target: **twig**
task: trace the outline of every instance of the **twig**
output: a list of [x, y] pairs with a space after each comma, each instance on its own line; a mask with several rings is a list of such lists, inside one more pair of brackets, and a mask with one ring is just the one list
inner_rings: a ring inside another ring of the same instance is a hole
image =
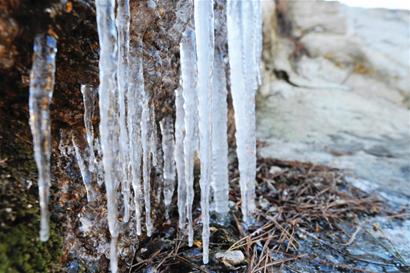
[[[278, 265], [291, 261], [295, 260], [308, 256], [307, 254], [302, 254], [295, 257], [287, 258], [280, 260], [272, 262], [268, 264], [264, 265], [264, 267], [268, 267]], [[259, 271], [264, 268], [262, 267], [255, 269], [255, 272]]]
[[346, 243], [341, 244], [341, 245], [346, 246], [348, 246], [352, 244], [355, 240], [357, 235], [360, 231], [362, 228], [362, 226], [367, 222], [364, 222], [360, 224], [354, 232], [350, 238]]

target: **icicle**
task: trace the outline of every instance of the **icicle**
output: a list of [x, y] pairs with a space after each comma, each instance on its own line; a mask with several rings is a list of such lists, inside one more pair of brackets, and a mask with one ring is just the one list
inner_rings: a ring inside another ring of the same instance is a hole
[[101, 186], [104, 184], [104, 167], [102, 159], [102, 151], [100, 138], [95, 138], [94, 144], [94, 148], [96, 152], [96, 177], [97, 183], [100, 187]]
[[51, 144], [50, 121], [49, 107], [52, 97], [55, 78], [55, 57], [57, 49], [57, 41], [52, 37], [45, 34], [39, 34], [35, 36], [34, 45], [33, 64], [30, 76], [30, 95], [29, 100], [30, 124], [33, 137], [34, 155], [38, 171], [38, 182], [40, 202], [41, 217], [40, 222], [40, 241], [47, 241], [49, 237], [49, 216], [48, 207], [50, 180], [50, 166]]
[[160, 122], [160, 126], [162, 138], [163, 162], [163, 181], [164, 179], [163, 191], [164, 201], [166, 217], [168, 220], [169, 216], [169, 207], [170, 207], [175, 186], [175, 161], [174, 157], [175, 147], [173, 121], [171, 117], [164, 117]]
[[141, 128], [141, 140], [143, 156], [143, 168], [142, 166], [143, 174], [143, 186], [144, 192], [145, 214], [146, 222], [147, 236], [151, 237], [153, 226], [152, 228], [151, 215], [151, 197], [150, 174], [151, 164], [150, 155], [151, 151], [150, 147], [152, 146], [150, 142], [150, 136], [151, 126], [150, 119], [149, 102], [149, 98], [145, 89], [144, 91], [142, 101], [143, 105], [142, 105]]
[[90, 202], [95, 201], [96, 197], [96, 193], [92, 186], [92, 178], [90, 170], [87, 167], [85, 162], [78, 145], [73, 136], [72, 140], [72, 144], [74, 148], [76, 160], [79, 167], [83, 182], [86, 189], [87, 195], [87, 201]]
[[184, 120], [185, 116], [184, 111], [184, 100], [182, 94], [182, 88], [178, 88], [175, 92], [176, 117], [175, 124], [175, 141], [176, 145], [175, 152], [175, 159], [177, 171], [178, 179], [178, 208], [179, 220], [178, 225], [179, 229], [183, 230], [185, 226], [186, 210], [186, 188], [185, 177], [184, 154], [184, 139], [185, 135], [184, 130]]
[[214, 94], [212, 98], [212, 158], [212, 181], [211, 185], [213, 190], [214, 196], [215, 211], [219, 214], [218, 216], [223, 220], [227, 215], [229, 208], [228, 204], [229, 198], [228, 158], [227, 122], [227, 94], [226, 85], [225, 68], [221, 54], [215, 54], [214, 72], [213, 88], [214, 86]]
[[263, 18], [261, 4], [261, 0], [257, 0], [253, 2], [252, 3], [252, 4], [254, 8], [254, 19], [255, 29], [254, 33], [256, 36], [254, 41], [255, 45], [254, 44], [255, 50], [255, 64], [257, 80], [257, 84], [259, 85], [262, 83], [261, 72], [260, 61], [261, 61], [263, 46], [263, 35], [262, 24]]
[[158, 152], [158, 148], [157, 141], [158, 137], [157, 132], [157, 127], [155, 113], [154, 111], [149, 111], [150, 113], [149, 117], [150, 127], [149, 133], [150, 151], [152, 159], [152, 163], [154, 167], [157, 167], [159, 165]]
[[227, 19], [228, 37], [229, 57], [231, 76], [231, 89], [235, 114], [236, 136], [238, 160], [239, 164], [241, 193], [242, 201], [242, 211], [244, 222], [250, 221], [250, 214], [255, 210], [255, 187], [256, 165], [256, 147], [255, 124], [255, 94], [257, 86], [257, 73], [255, 51], [255, 22], [255, 5], [260, 5], [259, 1], [238, 1], [228, 0], [227, 5]]
[[127, 125], [127, 103], [126, 103], [128, 91], [128, 73], [129, 43], [130, 13], [129, 0], [117, 0], [117, 13], [116, 22], [118, 34], [118, 59], [117, 76], [118, 92], [119, 120], [120, 134], [119, 138], [120, 150], [119, 156], [120, 160], [120, 178], [123, 198], [124, 212], [124, 222], [128, 222], [130, 215], [130, 188], [129, 165], [130, 160], [129, 151], [129, 143]]
[[183, 107], [185, 115], [184, 117], [185, 127], [184, 150], [185, 173], [186, 189], [186, 204], [188, 224], [188, 242], [189, 246], [193, 246], [193, 228], [192, 209], [194, 197], [194, 157], [196, 149], [197, 137], [198, 112], [197, 109], [198, 102], [197, 93], [197, 70], [195, 38], [195, 32], [188, 28], [183, 34], [180, 46], [181, 70], [182, 91], [183, 95], [184, 103]]
[[141, 137], [140, 125], [141, 123], [141, 99], [144, 92], [144, 84], [143, 71], [141, 59], [138, 55], [138, 51], [134, 48], [130, 51], [129, 64], [129, 81], [128, 104], [128, 122], [129, 143], [132, 177], [132, 185], [134, 193], [134, 197], [135, 213], [137, 234], [141, 236], [141, 205], [142, 201], [141, 199], [142, 195], [141, 184], [141, 162], [142, 158]]
[[163, 179], [157, 175], [163, 171], [161, 169], [163, 165], [161, 154], [162, 151], [159, 149], [157, 141], [158, 139], [158, 128], [156, 122], [155, 111], [150, 110], [150, 121], [149, 140], [149, 144], [151, 157], [151, 161], [155, 171], [155, 177], [158, 179], [154, 179], [154, 188], [151, 190], [154, 192], [155, 202], [158, 206], [161, 202], [161, 198], [163, 193]]
[[97, 168], [96, 164], [97, 164], [94, 151], [94, 130], [92, 122], [94, 111], [94, 105], [96, 98], [96, 88], [90, 85], [81, 85], [81, 92], [83, 96], [84, 110], [84, 123], [86, 131], [86, 138], [88, 146], [88, 150], [89, 154], [88, 159], [88, 168], [90, 173], [94, 173]]
[[99, 92], [100, 128], [100, 137], [102, 154], [102, 158], [104, 169], [104, 178], [107, 200], [108, 216], [108, 225], [111, 236], [110, 253], [110, 264], [111, 272], [116, 273], [118, 269], [117, 244], [119, 231], [118, 222], [118, 203], [117, 205], [118, 196], [117, 191], [118, 183], [115, 179], [115, 161], [116, 151], [118, 143], [116, 139], [116, 93], [117, 81], [116, 83], [117, 61], [117, 36], [114, 18], [114, 14], [115, 0], [96, 0], [97, 29], [98, 29], [100, 49], [99, 72], [99, 77], [100, 81]]
[[204, 264], [207, 264], [209, 259], [208, 255], [209, 247], [209, 189], [211, 181], [212, 161], [212, 115], [213, 93], [213, 68], [214, 46], [214, 28], [213, 1], [196, 1], [194, 4], [194, 15], [196, 38], [196, 43], [198, 62], [198, 99], [199, 121], [200, 149], [201, 171], [200, 181], [201, 193], [201, 205], [203, 230], [202, 231], [203, 257]]

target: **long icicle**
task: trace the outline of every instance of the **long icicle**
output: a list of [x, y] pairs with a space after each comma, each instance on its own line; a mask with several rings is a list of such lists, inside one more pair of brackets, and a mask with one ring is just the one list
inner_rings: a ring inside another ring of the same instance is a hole
[[256, 44], [255, 40], [260, 42], [260, 38], [256, 37], [257, 33], [256, 22], [259, 11], [260, 14], [260, 5], [259, 1], [240, 1], [228, 0], [227, 5], [227, 17], [228, 37], [229, 59], [231, 75], [231, 90], [235, 115], [237, 152], [239, 167], [242, 204], [242, 212], [245, 223], [250, 221], [252, 212], [255, 210], [255, 188], [256, 166], [256, 147], [255, 124], [255, 95], [258, 84], [258, 69], [259, 61], [256, 55], [261, 49], [261, 45]]
[[151, 150], [151, 143], [150, 139], [152, 127], [150, 116], [149, 99], [149, 95], [145, 89], [142, 96], [142, 104], [141, 127], [141, 138], [143, 161], [142, 169], [143, 175], [144, 203], [145, 203], [145, 215], [147, 235], [149, 238], [152, 234], [152, 230], [153, 228], [151, 218], [151, 191], [150, 178], [151, 160], [150, 156]]
[[55, 79], [55, 59], [57, 48], [57, 41], [52, 37], [44, 33], [36, 35], [34, 42], [34, 46], [33, 63], [30, 76], [30, 93], [29, 100], [30, 124], [33, 137], [34, 155], [38, 171], [38, 182], [41, 214], [40, 223], [40, 241], [47, 241], [49, 237], [49, 213], [48, 209], [50, 180], [50, 167], [51, 145], [50, 118], [49, 107], [52, 97]]
[[195, 39], [195, 32], [191, 29], [187, 29], [183, 34], [180, 46], [181, 70], [181, 74], [182, 90], [184, 102], [183, 106], [185, 114], [184, 120], [185, 124], [184, 153], [186, 188], [186, 210], [187, 210], [186, 214], [188, 221], [188, 245], [193, 246], [193, 224], [192, 211], [194, 196], [194, 159], [197, 143], [197, 135], [198, 113], [197, 107], [198, 103], [197, 92], [197, 65]]
[[128, 117], [127, 115], [128, 122], [129, 144], [132, 176], [132, 185], [134, 193], [134, 200], [136, 224], [137, 235], [141, 235], [141, 207], [142, 202], [141, 175], [142, 150], [141, 143], [141, 132], [140, 128], [141, 122], [141, 116], [142, 108], [141, 101], [144, 91], [144, 85], [143, 70], [141, 58], [140, 45], [130, 48], [129, 63], [129, 81], [128, 104]]
[[184, 230], [185, 226], [186, 218], [186, 185], [185, 176], [184, 153], [184, 137], [185, 139], [184, 127], [185, 123], [184, 122], [185, 115], [184, 110], [184, 99], [182, 93], [182, 88], [177, 88], [175, 92], [175, 106], [176, 110], [175, 129], [175, 141], [176, 145], [175, 150], [175, 159], [177, 171], [178, 181], [178, 202], [177, 200], [178, 207], [178, 211], [179, 217], [178, 226], [180, 230]]
[[255, 61], [255, 67], [256, 71], [257, 83], [259, 85], [261, 85], [262, 81], [261, 70], [261, 66], [260, 66], [262, 54], [263, 46], [263, 34], [262, 23], [263, 21], [262, 6], [261, 0], [257, 0], [257, 1], [252, 2], [254, 14], [253, 15], [253, 19], [255, 31], [254, 30], [255, 39], [254, 37]]
[[117, 34], [116, 32], [114, 10], [115, 4], [115, 0], [96, 0], [96, 6], [97, 24], [100, 48], [99, 73], [100, 84], [99, 89], [100, 128], [100, 133], [103, 165], [104, 167], [104, 181], [106, 190], [108, 214], [108, 225], [111, 236], [110, 253], [110, 267], [112, 273], [118, 272], [118, 263], [117, 244], [119, 232], [118, 221], [118, 195], [117, 193], [118, 183], [115, 179], [114, 159], [116, 148], [118, 144], [116, 138], [116, 115], [115, 111], [116, 107], [116, 97], [117, 93], [116, 89], [117, 85], [116, 79], [117, 65]]
[[209, 1], [196, 1], [194, 4], [194, 15], [196, 38], [196, 43], [198, 62], [198, 99], [199, 121], [200, 149], [201, 171], [200, 181], [201, 193], [201, 205], [202, 225], [203, 263], [207, 264], [209, 260], [209, 194], [212, 170], [212, 123], [213, 85], [213, 68], [214, 46], [214, 25], [213, 0]]
[[215, 211], [217, 212], [219, 220], [223, 223], [229, 211], [229, 188], [228, 165], [228, 150], [227, 127], [227, 93], [226, 84], [225, 67], [222, 56], [221, 54], [215, 54], [214, 72], [214, 82], [213, 80], [214, 94], [212, 104], [212, 167], [212, 181], [211, 185], [213, 190], [214, 196]]
[[129, 35], [130, 23], [130, 11], [129, 0], [117, 0], [117, 12], [116, 23], [118, 34], [118, 60], [117, 73], [118, 95], [119, 117], [120, 136], [119, 137], [120, 151], [119, 155], [120, 161], [120, 166], [121, 170], [119, 170], [121, 182], [121, 189], [123, 197], [124, 213], [124, 222], [128, 222], [130, 217], [130, 178], [129, 167], [130, 157], [128, 148], [129, 144], [127, 124], [127, 108], [128, 86], [129, 53], [129, 45], [130, 39]]

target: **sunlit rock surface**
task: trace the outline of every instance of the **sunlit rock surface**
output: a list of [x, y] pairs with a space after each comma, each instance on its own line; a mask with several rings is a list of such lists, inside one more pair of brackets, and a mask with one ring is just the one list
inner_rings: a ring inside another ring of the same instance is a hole
[[[279, 1], [275, 11], [284, 13], [280, 23], [271, 18], [275, 15], [273, 5], [265, 3], [265, 49], [264, 56], [265, 60], [264, 83], [259, 92], [257, 127], [258, 139], [265, 142], [266, 146], [260, 149], [261, 155], [322, 163], [346, 169], [356, 181], [366, 181], [372, 186], [366, 190], [386, 189], [396, 191], [410, 195], [408, 184], [410, 177], [410, 113], [409, 108], [410, 80], [410, 36], [409, 28], [410, 12], [378, 9], [371, 10], [348, 7], [335, 2], [309, 1], [297, 1], [287, 2]], [[274, 24], [281, 34], [276, 34]]]
[[[309, 1], [278, 1], [276, 7], [270, 3], [264, 2], [264, 61], [263, 84], [259, 91], [257, 103], [257, 138], [262, 143], [259, 153], [263, 156], [321, 163], [345, 169], [351, 183], [364, 191], [376, 193], [390, 204], [397, 207], [408, 206], [410, 198], [410, 113], [410, 20], [410, 12], [379, 9], [365, 9], [348, 7], [335, 2]], [[400, 225], [392, 224], [391, 219], [379, 216], [363, 224], [363, 230], [373, 230], [371, 237], [390, 242], [389, 247], [395, 248], [406, 261], [410, 260], [410, 249], [407, 242], [400, 239], [410, 237], [410, 229], [407, 221]], [[369, 239], [364, 239], [351, 248], [352, 253], [367, 253]], [[377, 232], [374, 225], [383, 227]]]

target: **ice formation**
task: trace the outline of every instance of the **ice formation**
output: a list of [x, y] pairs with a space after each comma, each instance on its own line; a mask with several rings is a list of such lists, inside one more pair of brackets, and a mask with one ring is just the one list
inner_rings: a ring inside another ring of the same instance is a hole
[[117, 0], [117, 12], [116, 23], [118, 35], [117, 44], [118, 51], [117, 72], [118, 96], [119, 120], [118, 122], [120, 131], [119, 136], [119, 166], [120, 170], [118, 170], [121, 183], [121, 191], [123, 196], [124, 216], [123, 215], [124, 222], [128, 222], [130, 217], [130, 189], [129, 170], [130, 168], [129, 163], [130, 159], [129, 152], [129, 144], [127, 124], [127, 111], [128, 79], [129, 47], [130, 37], [129, 39], [130, 17], [130, 11], [129, 0]]
[[193, 228], [192, 209], [194, 197], [194, 158], [196, 149], [197, 137], [198, 112], [197, 107], [198, 103], [197, 84], [197, 73], [196, 69], [197, 65], [196, 56], [195, 33], [192, 29], [187, 29], [182, 36], [180, 47], [182, 92], [184, 103], [183, 109], [185, 114], [184, 118], [185, 126], [185, 137], [183, 143], [184, 154], [185, 172], [186, 196], [186, 214], [188, 221], [188, 245], [193, 246]]
[[79, 147], [74, 137], [72, 139], [72, 144], [74, 148], [75, 156], [77, 163], [79, 167], [83, 182], [86, 189], [87, 195], [87, 201], [90, 202], [95, 201], [96, 197], [96, 193], [92, 185], [92, 174], [87, 166], [83, 156]]
[[151, 161], [151, 147], [150, 143], [151, 127], [152, 123], [150, 121], [149, 97], [147, 93], [143, 91], [142, 100], [142, 104], [141, 127], [141, 136], [142, 154], [143, 162], [142, 167], [144, 200], [145, 208], [145, 219], [146, 223], [147, 235], [150, 237], [152, 233], [153, 226], [151, 220], [151, 181], [150, 177]]
[[184, 230], [185, 226], [186, 214], [186, 185], [185, 176], [184, 153], [184, 141], [185, 137], [184, 122], [185, 115], [184, 110], [184, 99], [182, 93], [182, 88], [178, 88], [175, 92], [175, 106], [176, 110], [175, 127], [175, 152], [174, 154], [177, 172], [178, 180], [178, 188], [177, 186], [178, 199], [177, 203], [178, 209], [178, 213], [179, 217], [178, 226], [180, 230]]
[[213, 68], [214, 46], [214, 23], [213, 0], [208, 1], [196, 1], [194, 4], [194, 19], [195, 23], [198, 77], [198, 96], [199, 130], [201, 173], [200, 179], [201, 197], [202, 232], [203, 260], [204, 264], [207, 264], [209, 260], [208, 254], [209, 244], [209, 195], [212, 172], [212, 129], [213, 89]]
[[[171, 208], [176, 178], [178, 182], [177, 193], [177, 202], [179, 218], [178, 225], [180, 232], [188, 232], [188, 245], [193, 246], [194, 161], [197, 152], [200, 160], [200, 175], [203, 260], [205, 264], [209, 262], [210, 187], [213, 194], [213, 207], [219, 216], [226, 217], [229, 211], [228, 203], [229, 197], [227, 120], [227, 81], [225, 76], [226, 66], [221, 49], [214, 46], [214, 1], [195, 1], [193, 10], [194, 24], [187, 24], [181, 38], [180, 47], [181, 86], [175, 92], [175, 121], [172, 114], [161, 118], [158, 132], [156, 115], [151, 100], [151, 92], [144, 86], [143, 43], [140, 37], [130, 44], [130, 11], [129, 0], [96, 0], [96, 11], [100, 50], [99, 71], [100, 84], [98, 89], [100, 121], [99, 138], [95, 136], [92, 123], [96, 93], [92, 86], [81, 85], [84, 105], [84, 119], [87, 144], [86, 152], [82, 152], [76, 139], [72, 139], [76, 158], [87, 192], [88, 201], [96, 199], [96, 193], [92, 187], [93, 179], [105, 185], [108, 214], [108, 225], [111, 236], [110, 261], [111, 272], [118, 272], [117, 242], [119, 235], [119, 219], [123, 219], [124, 227], [131, 224], [129, 220], [135, 215], [136, 234], [141, 235], [144, 209], [146, 232], [149, 237], [154, 232], [151, 216], [151, 184], [155, 185], [155, 190], [163, 195], [167, 215]], [[255, 208], [256, 143], [255, 131], [255, 92], [261, 80], [259, 63], [262, 47], [261, 18], [261, 6], [259, 1], [246, 0], [242, 1], [228, 0], [226, 6], [231, 91], [235, 116], [237, 152], [239, 165], [243, 220], [249, 221]], [[39, 172], [39, 185], [41, 214], [41, 240], [48, 240], [48, 201], [50, 178], [50, 129], [49, 108], [54, 82], [56, 40], [44, 34], [36, 35], [34, 46], [34, 57], [30, 86], [30, 122], [33, 135], [35, 158]], [[163, 177], [163, 184], [151, 180], [151, 167]], [[162, 140], [161, 146], [157, 144], [158, 139]]]
[[34, 45], [33, 63], [30, 76], [29, 106], [31, 131], [33, 136], [34, 155], [38, 171], [38, 183], [39, 191], [41, 216], [40, 221], [40, 241], [47, 241], [49, 237], [49, 214], [48, 210], [50, 179], [51, 134], [49, 106], [52, 98], [55, 78], [55, 60], [57, 48], [57, 42], [55, 38], [46, 34], [39, 34], [35, 36]]
[[258, 29], [256, 22], [260, 22], [260, 1], [240, 1], [228, 0], [227, 5], [227, 18], [228, 40], [230, 70], [231, 86], [231, 91], [235, 116], [236, 134], [237, 152], [239, 167], [242, 206], [241, 207], [244, 221], [248, 222], [255, 207], [255, 188], [256, 166], [256, 147], [255, 124], [255, 95], [259, 78], [259, 62], [261, 46], [258, 44], [262, 41], [260, 35], [254, 32]]
[[144, 90], [144, 84], [143, 71], [140, 53], [137, 48], [131, 48], [129, 58], [129, 82], [128, 86], [129, 90], [128, 95], [128, 112], [127, 119], [129, 139], [129, 145], [131, 169], [132, 185], [134, 195], [133, 202], [134, 200], [135, 217], [137, 234], [141, 235], [142, 232], [141, 227], [141, 209], [142, 199], [141, 176], [142, 178], [141, 169], [142, 156], [141, 137], [141, 130], [140, 130], [142, 107], [141, 109], [141, 100]]
[[118, 153], [117, 124], [116, 106], [117, 96], [117, 32], [115, 24], [115, 0], [96, 0], [96, 11], [100, 50], [99, 71], [99, 77], [100, 81], [99, 92], [100, 126], [100, 136], [104, 174], [104, 182], [105, 186], [108, 212], [108, 225], [111, 236], [110, 253], [110, 264], [111, 272], [116, 273], [118, 269], [117, 244], [119, 234], [118, 211], [118, 196], [117, 192], [118, 184], [115, 166], [117, 166], [115, 157]]
[[96, 88], [90, 85], [81, 85], [81, 92], [83, 96], [84, 112], [84, 123], [86, 131], [86, 138], [88, 146], [88, 168], [90, 173], [96, 172], [97, 166], [97, 162], [95, 156], [94, 147], [95, 143], [94, 138], [94, 130], [92, 122], [93, 117], [94, 113], [94, 104], [96, 100]]
[[224, 219], [227, 215], [229, 210], [228, 201], [229, 189], [228, 166], [228, 159], [227, 118], [227, 95], [225, 71], [225, 66], [221, 54], [215, 54], [214, 63], [214, 79], [213, 84], [214, 94], [212, 104], [212, 179], [211, 184], [213, 191], [213, 195], [214, 209], [219, 215], [220, 220]]
[[169, 218], [169, 209], [171, 204], [175, 186], [175, 175], [176, 177], [175, 168], [175, 160], [174, 156], [175, 148], [174, 129], [172, 117], [168, 116], [161, 120], [160, 125], [162, 140], [163, 162], [163, 178], [164, 182], [163, 189], [163, 194], [166, 218]]

